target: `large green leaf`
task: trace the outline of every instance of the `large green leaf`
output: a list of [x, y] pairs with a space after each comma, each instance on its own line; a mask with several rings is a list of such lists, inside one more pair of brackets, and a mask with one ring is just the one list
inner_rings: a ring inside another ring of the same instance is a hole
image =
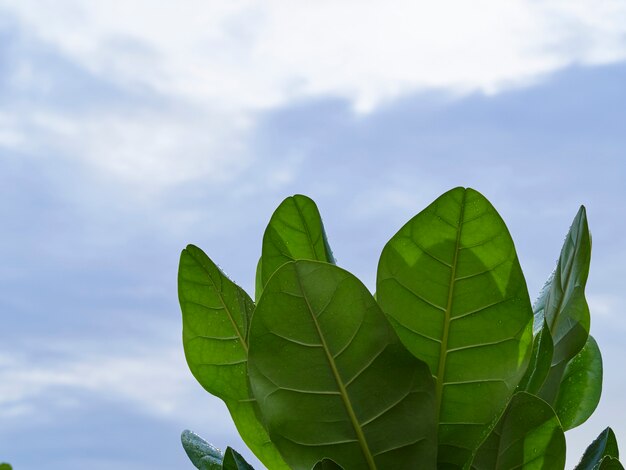
[[581, 207], [570, 228], [560, 254], [556, 269], [545, 285], [534, 307], [535, 314], [538, 319], [545, 318], [552, 335], [554, 347], [551, 369], [539, 395], [549, 403], [554, 404], [567, 362], [577, 355], [586, 343], [590, 327], [590, 314], [584, 292], [589, 270], [591, 251], [591, 239], [588, 227], [585, 208]]
[[281, 265], [292, 260], [305, 259], [322, 261], [334, 263], [334, 259], [329, 246], [319, 211], [313, 200], [303, 195], [295, 195], [285, 199], [274, 212], [264, 234], [260, 264], [261, 274], [261, 285], [265, 286], [271, 276]]
[[12, 466], [10, 464], [6, 463], [0, 463], [0, 470], [12, 470]]
[[515, 394], [497, 424], [488, 437], [478, 450], [473, 462], [472, 468], [478, 470], [507, 470], [511, 469], [536, 470], [546, 469], [553, 470], [563, 469], [565, 465], [565, 437], [559, 421], [552, 408], [546, 402], [535, 396], [524, 392], [520, 392]]
[[195, 467], [201, 470], [220, 470], [222, 467], [223, 455], [221, 451], [209, 443], [196, 434], [188, 430], [184, 430], [181, 435], [181, 440], [184, 450]]
[[346, 469], [413, 469], [418, 461], [424, 470], [434, 469], [436, 462], [434, 384], [427, 366], [406, 351], [368, 290], [359, 280], [345, 270], [323, 262], [301, 260], [284, 264], [270, 279], [256, 308], [250, 332], [249, 373], [251, 385], [272, 439], [289, 465], [295, 469], [310, 469], [323, 458], [330, 458]]
[[244, 458], [240, 454], [230, 447], [228, 447], [224, 454], [222, 470], [254, 470], [252, 466], [246, 462]]
[[580, 425], [588, 419], [596, 408], [600, 399], [602, 388], [602, 375], [603, 371], [601, 354], [598, 346], [593, 337], [589, 335], [586, 346], [566, 365], [555, 404], [555, 409], [564, 429], [568, 430]]
[[377, 301], [388, 316], [405, 346], [416, 356], [427, 362], [436, 381], [436, 405], [439, 423], [439, 463], [442, 468], [463, 466], [510, 398], [524, 373], [531, 353], [533, 316], [525, 282], [510, 234], [496, 210], [481, 194], [471, 189], [457, 188], [444, 194], [406, 224], [388, 243], [383, 250], [378, 268]]
[[606, 456], [619, 459], [619, 454], [617, 442], [614, 434], [611, 428], [607, 427], [589, 446], [585, 451], [581, 459], [580, 463], [576, 466], [575, 470], [595, 470]]
[[190, 245], [181, 254], [178, 279], [179, 297], [183, 318], [183, 341], [186, 358], [192, 374], [205, 389], [225, 402], [243, 440], [264, 464], [272, 468], [287, 468], [262, 425], [255, 417], [255, 405], [247, 379], [247, 344], [248, 320], [254, 309], [254, 304], [245, 291], [228, 279], [214, 263], [197, 247]]

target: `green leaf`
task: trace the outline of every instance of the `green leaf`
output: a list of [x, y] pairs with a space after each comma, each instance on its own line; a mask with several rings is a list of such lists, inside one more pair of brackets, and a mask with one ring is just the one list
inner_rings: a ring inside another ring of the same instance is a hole
[[605, 457], [597, 468], [599, 470], [624, 470], [624, 468], [618, 459], [610, 457], [606, 456], [608, 457]]
[[261, 271], [262, 287], [266, 284], [273, 273], [286, 262], [298, 259], [303, 259], [323, 261], [334, 264], [335, 261], [329, 246], [319, 211], [314, 201], [303, 195], [295, 195], [285, 199], [279, 206], [273, 214], [263, 237]]
[[343, 470], [343, 468], [332, 460], [328, 459], [324, 459], [316, 463], [312, 470]]
[[571, 360], [582, 349], [586, 343], [590, 327], [590, 316], [584, 290], [588, 275], [591, 252], [591, 239], [588, 227], [585, 208], [581, 207], [574, 220], [563, 245], [556, 269], [545, 285], [534, 308], [535, 314], [538, 318], [545, 318], [553, 337], [554, 351], [551, 369], [544, 385], [538, 394], [552, 405], [556, 398], [567, 361]]
[[479, 193], [471, 189], [457, 188], [444, 194], [406, 224], [385, 246], [379, 262], [377, 284], [377, 299], [405, 346], [416, 356], [427, 362], [436, 381], [436, 406], [439, 424], [439, 465], [463, 466], [508, 402], [524, 373], [531, 354], [533, 316], [526, 285], [510, 235], [502, 219], [490, 203]]
[[601, 354], [595, 339], [590, 335], [585, 346], [566, 366], [560, 386], [555, 405], [555, 409], [564, 429], [568, 430], [578, 426], [587, 420], [595, 410], [599, 402], [602, 389], [602, 377], [603, 371]]
[[593, 470], [597, 468], [605, 457], [611, 457], [615, 459], [619, 459], [619, 454], [617, 442], [615, 435], [611, 428], [607, 427], [589, 446], [585, 451], [581, 459], [580, 463], [576, 466], [575, 470]]
[[252, 466], [246, 462], [244, 458], [240, 454], [230, 447], [227, 448], [224, 454], [222, 470], [254, 470]]
[[341, 268], [322, 262], [301, 260], [284, 264], [268, 282], [254, 314], [250, 334], [249, 374], [252, 387], [272, 439], [289, 465], [295, 469], [310, 469], [323, 458], [330, 458], [346, 469], [414, 469], [417, 461], [424, 470], [435, 469], [436, 456], [433, 382], [427, 366], [406, 351], [368, 290], [357, 278]]
[[525, 470], [538, 469], [548, 469], [552, 470], [563, 469], [565, 465], [565, 436], [558, 419], [553, 410], [546, 402], [535, 396], [524, 392], [518, 392], [513, 397], [494, 429], [478, 450], [474, 459], [472, 468], [479, 470], [521, 469]]
[[222, 468], [223, 455], [220, 450], [207, 442], [196, 434], [188, 430], [184, 430], [181, 436], [181, 441], [185, 451], [195, 467], [201, 470], [218, 470]]
[[10, 464], [6, 463], [0, 463], [0, 470], [12, 470], [12, 466]]
[[262, 256], [258, 261], [256, 270], [255, 279], [255, 302], [258, 302], [262, 293], [263, 288], [262, 273]]
[[533, 343], [533, 347], [529, 364], [525, 374], [518, 386], [518, 391], [526, 391], [532, 394], [537, 394], [545, 381], [550, 370], [553, 352], [553, 346], [551, 334], [544, 319], [543, 325], [535, 336]]
[[183, 318], [183, 341], [186, 358], [192, 374], [207, 391], [224, 400], [243, 440], [265, 465], [272, 468], [286, 468], [263, 426], [255, 417], [255, 403], [250, 390], [247, 378], [247, 344], [248, 320], [254, 309], [254, 304], [245, 291], [227, 278], [202, 250], [190, 244], [181, 254], [178, 279], [179, 297]]

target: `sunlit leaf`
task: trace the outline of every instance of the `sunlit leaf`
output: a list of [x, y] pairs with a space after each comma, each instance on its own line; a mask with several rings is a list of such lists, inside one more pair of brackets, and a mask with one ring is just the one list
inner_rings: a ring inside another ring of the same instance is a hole
[[507, 470], [511, 469], [534, 470], [548, 469], [553, 470], [563, 469], [565, 465], [565, 437], [558, 419], [553, 410], [546, 402], [535, 396], [524, 392], [518, 392], [513, 397], [494, 429], [479, 449], [474, 459], [472, 468], [478, 470]]
[[433, 381], [427, 366], [406, 351], [371, 295], [362, 283], [347, 271], [327, 263], [303, 260], [284, 264], [272, 277], [265, 288], [254, 315], [250, 333], [249, 374], [253, 390], [273, 441], [291, 468], [309, 470], [323, 458], [329, 458], [347, 469], [414, 469], [417, 461], [424, 470], [434, 469], [436, 457], [434, 391]]
[[303, 195], [295, 195], [285, 199], [274, 212], [263, 236], [261, 267], [261, 286], [265, 285], [271, 276], [280, 266], [289, 261], [300, 259], [316, 260], [334, 263], [334, 258], [330, 249], [320, 214], [316, 205], [311, 199]]
[[178, 279], [179, 297], [183, 318], [183, 341], [186, 359], [193, 375], [205, 389], [225, 402], [243, 440], [264, 464], [273, 469], [286, 468], [263, 426], [256, 418], [255, 405], [247, 379], [247, 346], [248, 323], [254, 309], [254, 304], [244, 290], [228, 279], [214, 263], [197, 247], [190, 245], [181, 254]]
[[598, 346], [593, 337], [589, 335], [586, 346], [566, 365], [555, 404], [555, 409], [564, 429], [568, 430], [580, 425], [588, 419], [596, 408], [600, 399], [602, 388], [602, 377], [603, 371], [601, 354]]
[[554, 350], [551, 369], [539, 395], [552, 405], [555, 401], [566, 365], [586, 344], [590, 326], [590, 315], [584, 291], [588, 275], [591, 252], [591, 239], [588, 227], [585, 209], [581, 207], [574, 220], [566, 237], [555, 271], [545, 285], [539, 298], [534, 307], [537, 318], [545, 318], [553, 338]]
[[503, 410], [525, 372], [531, 354], [533, 315], [526, 285], [511, 237], [502, 219], [490, 203], [479, 193], [471, 189], [456, 188], [443, 195], [407, 223], [384, 247], [378, 268], [377, 299], [382, 309], [388, 316], [405, 346], [417, 357], [427, 362], [436, 381], [436, 408], [439, 424], [439, 465], [463, 466], [499, 414]]

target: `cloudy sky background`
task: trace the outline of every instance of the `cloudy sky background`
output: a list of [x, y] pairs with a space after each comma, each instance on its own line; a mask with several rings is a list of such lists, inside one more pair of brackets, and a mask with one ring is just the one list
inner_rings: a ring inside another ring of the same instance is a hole
[[605, 363], [604, 395], [595, 416], [567, 436], [570, 469], [590, 441], [608, 424], [626, 442], [626, 377], [623, 371], [626, 295], [623, 267], [626, 263], [626, 3], [606, 1], [414, 2], [259, 2], [253, 1], [156, 3], [152, 1], [0, 1], [0, 457], [19, 469], [124, 470], [192, 468], [179, 444], [179, 431], [189, 427], [219, 446], [233, 445], [247, 455], [221, 402], [205, 393], [187, 370], [180, 340], [181, 320], [175, 291], [179, 251], [189, 242], [199, 245], [235, 280], [251, 292], [262, 232], [274, 208], [287, 195], [304, 192], [318, 202], [337, 261], [373, 288], [378, 256], [385, 243], [408, 219], [444, 191], [458, 185], [475, 187], [491, 200], [508, 224], [533, 298], [553, 268], [565, 234], [580, 204], [586, 204], [595, 245], [587, 293], [592, 311], [592, 332], [601, 346]]

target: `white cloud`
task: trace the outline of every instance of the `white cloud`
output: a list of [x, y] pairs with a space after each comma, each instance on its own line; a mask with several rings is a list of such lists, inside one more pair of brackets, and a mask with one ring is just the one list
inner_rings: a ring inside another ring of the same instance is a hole
[[[114, 175], [155, 187], [199, 177], [223, 177], [246, 165], [244, 140], [257, 112], [277, 107], [296, 100], [319, 96], [333, 96], [349, 100], [357, 112], [368, 112], [388, 101], [409, 93], [432, 89], [445, 90], [455, 95], [473, 92], [495, 93], [530, 83], [571, 64], [602, 64], [626, 59], [626, 3], [619, 1], [539, 1], [529, 0], [461, 2], [457, 1], [423, 2], [303, 2], [239, 0], [229, 2], [124, 0], [85, 2], [78, 0], [23, 0], [16, 2], [0, 0], [0, 4], [16, 17], [29, 40], [40, 41], [101, 78], [133, 93], [143, 89], [183, 106], [193, 106], [193, 113], [150, 110], [108, 114], [68, 115], [61, 110], [49, 112], [45, 144], [88, 161]], [[25, 72], [29, 67], [19, 66], [13, 77], [19, 82], [31, 80], [45, 86], [45, 78]], [[1, 135], [0, 142], [18, 144], [19, 131]]]
[[[198, 409], [206, 410], [200, 416], [206, 417], [206, 412], [220, 422], [229, 423], [228, 413], [216, 398], [212, 400], [208, 395], [200, 391], [200, 386], [194, 382], [182, 356], [181, 348], [144, 347], [140, 350], [114, 354], [106, 354], [96, 351], [83, 354], [79, 357], [62, 355], [57, 360], [34, 361], [30, 358], [0, 353], [0, 418], [5, 419], [37, 416], [44, 419], [55, 416], [64, 409], [85, 406], [77, 397], [82, 392], [88, 392], [92, 397], [119, 403], [161, 418], [175, 420], [184, 425], [190, 426], [199, 423]], [[55, 349], [53, 344], [45, 355], [54, 355]], [[72, 348], [85, 349], [81, 345], [73, 343]], [[67, 348], [61, 344], [58, 349]]]
[[204, 99], [213, 107], [263, 108], [278, 105], [292, 98], [323, 94], [349, 97], [362, 110], [403, 93], [426, 88], [495, 92], [530, 80], [573, 63], [598, 64], [626, 58], [626, 4], [618, 1], [548, 1], [410, 2], [320, 2], [248, 1], [218, 2], [188, 1], [172, 3], [143, 0], [117, 0], [85, 3], [79, 0], [43, 1], [12, 2], [14, 11], [37, 35], [93, 71], [132, 86], [148, 86], [159, 91]]

